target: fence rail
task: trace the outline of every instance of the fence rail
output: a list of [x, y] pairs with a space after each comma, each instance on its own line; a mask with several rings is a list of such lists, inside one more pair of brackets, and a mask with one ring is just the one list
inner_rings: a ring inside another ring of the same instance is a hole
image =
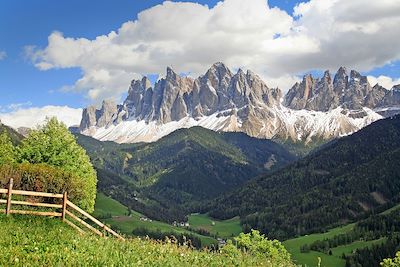
[[[0, 189], [0, 194], [6, 194], [6, 199], [0, 199], [0, 204], [6, 204], [6, 209], [0, 209], [0, 213], [5, 213], [7, 216], [11, 214], [20, 214], [55, 217], [61, 217], [62, 221], [69, 225], [81, 233], [85, 233], [80, 227], [67, 218], [67, 216], [85, 227], [94, 233], [102, 237], [106, 237], [107, 232], [108, 233], [119, 239], [124, 240], [124, 238], [107, 226], [70, 201], [68, 199], [67, 191], [63, 194], [59, 194], [40, 192], [33, 191], [15, 190], [13, 188], [13, 179], [10, 179], [9, 185], [7, 189]], [[60, 199], [62, 202], [61, 204], [45, 203], [26, 201], [12, 200], [13, 195], [41, 197]], [[11, 210], [12, 205], [17, 205], [38, 207], [53, 208], [59, 211], [43, 211], [19, 210]], [[92, 222], [95, 226], [93, 226], [82, 218], [84, 218]], [[101, 228], [101, 230], [97, 229], [94, 227], [96, 226]], [[74, 214], [73, 211], [79, 214], [79, 215]], [[81, 218], [78, 216], [84, 216]], [[71, 211], [67, 210], [70, 208]]]

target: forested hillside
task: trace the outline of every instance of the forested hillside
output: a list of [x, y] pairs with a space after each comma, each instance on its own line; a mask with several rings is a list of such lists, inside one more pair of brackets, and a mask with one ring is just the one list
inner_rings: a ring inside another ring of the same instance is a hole
[[219, 133], [199, 127], [194, 127], [189, 129], [180, 129], [154, 143], [132, 144], [118, 144], [110, 142], [101, 142], [86, 136], [78, 135], [78, 142], [87, 150], [98, 172], [99, 182], [98, 186], [100, 190], [132, 208], [156, 219], [171, 221], [184, 218], [187, 213], [186, 208], [196, 201], [207, 201], [225, 192], [239, 187], [257, 175], [274, 171], [293, 161], [295, 157], [280, 145], [268, 140], [256, 139], [241, 133]]
[[392, 118], [378, 121], [354, 134], [332, 142], [316, 152], [282, 170], [270, 175], [265, 175], [254, 180], [245, 186], [227, 194], [213, 201], [211, 205], [203, 209], [216, 218], [230, 218], [240, 214], [245, 230], [256, 228], [273, 237], [286, 238], [326, 229], [332, 226], [341, 224], [361, 218], [380, 208], [385, 208], [400, 202], [400, 115]]

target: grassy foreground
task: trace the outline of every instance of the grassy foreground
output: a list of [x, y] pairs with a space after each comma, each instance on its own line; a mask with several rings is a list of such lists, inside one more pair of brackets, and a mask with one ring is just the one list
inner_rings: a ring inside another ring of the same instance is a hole
[[[132, 230], [139, 228], [144, 228], [150, 231], [164, 232], [182, 234], [190, 234], [200, 238], [203, 246], [209, 246], [213, 244], [217, 244], [217, 240], [211, 237], [198, 234], [181, 227], [176, 227], [166, 223], [154, 220], [150, 221], [143, 221], [139, 219], [146, 216], [132, 210], [130, 216], [127, 216], [128, 212], [128, 208], [119, 202], [107, 196], [102, 193], [98, 193], [96, 199], [95, 210], [93, 214], [95, 217], [102, 218], [108, 214], [112, 216], [111, 218], [99, 219], [113, 228], [118, 230], [125, 235], [132, 235]], [[241, 232], [240, 231], [234, 235], [236, 236]]]
[[106, 239], [96, 237], [88, 234], [83, 236], [78, 235], [76, 231], [55, 218], [41, 218], [29, 216], [13, 216], [8, 218], [0, 214], [0, 266], [272, 266], [291, 266], [290, 262], [275, 264], [262, 257], [241, 253], [214, 253], [206, 251], [198, 251], [185, 247], [178, 247], [173, 244], [162, 244], [158, 242], [136, 238], [131, 239], [125, 242], [110, 238]]

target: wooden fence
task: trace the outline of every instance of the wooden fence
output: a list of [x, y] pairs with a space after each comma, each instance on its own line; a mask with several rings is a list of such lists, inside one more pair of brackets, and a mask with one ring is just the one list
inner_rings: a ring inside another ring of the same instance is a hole
[[[11, 178], [8, 189], [0, 189], [0, 194], [6, 194], [6, 199], [0, 199], [0, 204], [7, 204], [5, 209], [0, 209], [0, 213], [4, 213], [8, 216], [10, 214], [24, 214], [42, 216], [59, 217], [66, 223], [80, 232], [81, 233], [85, 233], [82, 229], [70, 220], [66, 218], [67, 216], [71, 218], [87, 228], [97, 235], [104, 237], [108, 233], [124, 241], [124, 238], [107, 226], [68, 200], [67, 192], [60, 194], [48, 193], [31, 191], [15, 190], [13, 188], [13, 181]], [[36, 197], [54, 198], [60, 200], [60, 204], [45, 203], [41, 203], [29, 201], [22, 201], [12, 200], [13, 195], [29, 196]], [[11, 205], [17, 205], [50, 208], [56, 209], [56, 211], [46, 211], [18, 210], [11, 209]], [[82, 216], [87, 220], [92, 222], [94, 226], [93, 226], [78, 216]], [[79, 213], [76, 216], [72, 211]], [[97, 229], [95, 226], [100, 227], [101, 230]]]

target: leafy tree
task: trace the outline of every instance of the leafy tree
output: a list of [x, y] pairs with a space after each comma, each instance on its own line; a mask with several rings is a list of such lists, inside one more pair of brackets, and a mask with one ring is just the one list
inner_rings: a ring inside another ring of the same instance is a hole
[[285, 247], [277, 240], [269, 240], [257, 230], [251, 230], [251, 233], [246, 234], [242, 233], [237, 237], [233, 239], [236, 241], [238, 247], [244, 250], [253, 255], [263, 257], [270, 258], [276, 260], [290, 261], [290, 255], [287, 251]]
[[381, 261], [381, 266], [384, 267], [400, 267], [400, 250], [398, 253], [397, 251], [396, 257], [393, 259], [384, 259], [382, 263]]
[[34, 164], [41, 163], [45, 163], [71, 173], [80, 178], [84, 181], [82, 188], [84, 197], [79, 205], [90, 212], [94, 210], [94, 206], [96, 193], [97, 176], [88, 156], [83, 148], [78, 145], [74, 136], [68, 130], [66, 126], [55, 118], [50, 118], [46, 124], [37, 130], [33, 130], [27, 138], [23, 140], [20, 146], [18, 160], [22, 163], [26, 162]]
[[5, 164], [15, 163], [15, 149], [12, 143], [11, 139], [6, 132], [4, 132], [0, 134], [0, 165]]

